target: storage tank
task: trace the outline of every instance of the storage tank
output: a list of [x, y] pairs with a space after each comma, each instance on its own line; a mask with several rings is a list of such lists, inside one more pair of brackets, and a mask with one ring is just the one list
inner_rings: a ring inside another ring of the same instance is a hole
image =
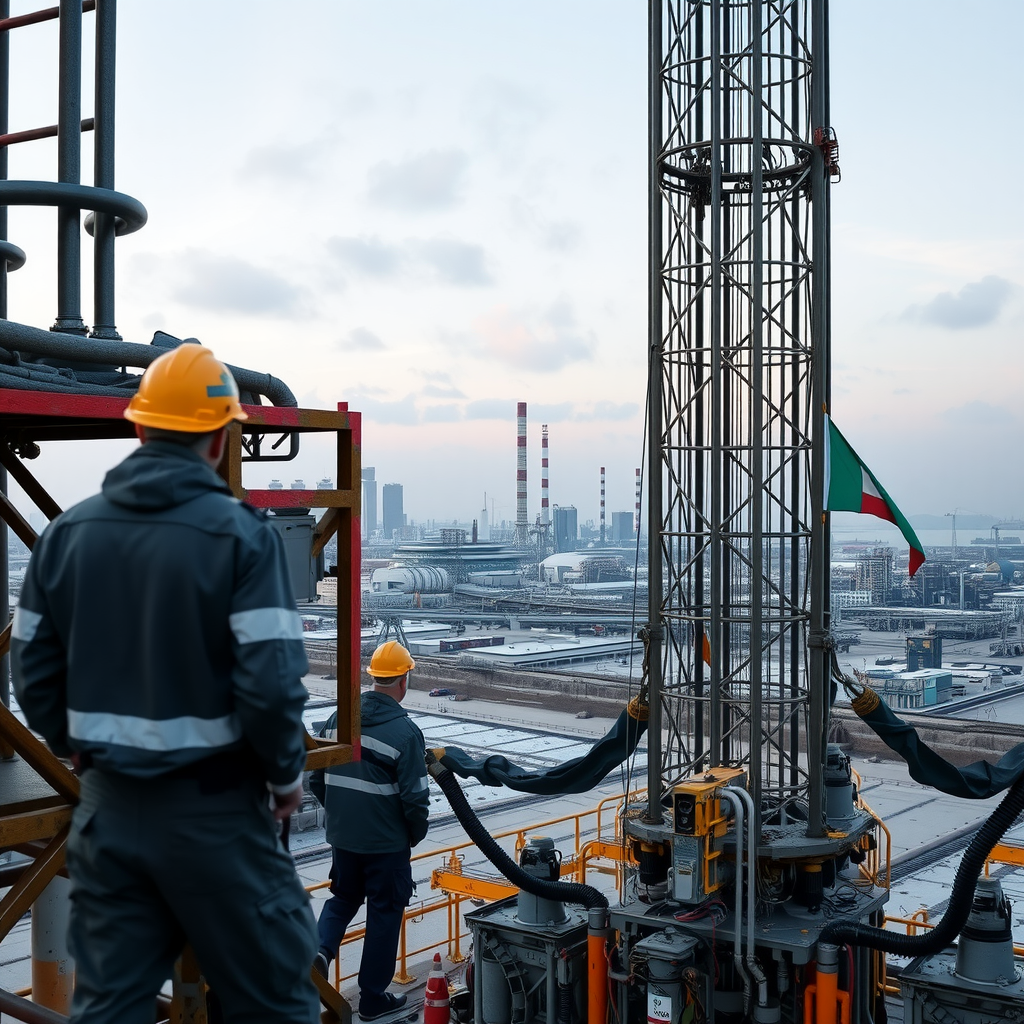
[[376, 593], [441, 593], [450, 589], [448, 572], [442, 568], [427, 566], [400, 566], [398, 567], [374, 569], [371, 578], [371, 590]]

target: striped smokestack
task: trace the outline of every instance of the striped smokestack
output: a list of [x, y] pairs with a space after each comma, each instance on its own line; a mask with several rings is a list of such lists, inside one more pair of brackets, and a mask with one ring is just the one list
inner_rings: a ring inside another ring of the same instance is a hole
[[541, 522], [544, 527], [549, 527], [549, 504], [548, 443], [548, 427], [545, 423], [542, 427], [541, 494]]
[[529, 545], [529, 528], [527, 502], [527, 404], [521, 401], [517, 406], [517, 506], [515, 538], [516, 545], [525, 546]]
[[605, 498], [605, 487], [606, 483], [605, 466], [600, 467], [600, 542], [604, 545], [606, 538], [606, 521]]
[[641, 497], [642, 493], [641, 474], [641, 469], [637, 467], [635, 477], [635, 510], [634, 533], [638, 538], [640, 534], [641, 516]]

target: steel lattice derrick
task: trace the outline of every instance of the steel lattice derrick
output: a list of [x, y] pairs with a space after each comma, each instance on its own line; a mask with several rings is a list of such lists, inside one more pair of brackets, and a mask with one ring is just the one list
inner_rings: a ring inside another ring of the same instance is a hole
[[751, 792], [765, 819], [775, 808], [810, 803], [810, 835], [819, 835], [825, 685], [822, 648], [825, 575], [820, 572], [821, 519], [820, 456], [813, 444], [827, 397], [828, 180], [814, 130], [828, 123], [825, 0], [651, 0], [651, 69], [651, 400], [649, 432], [651, 475], [651, 622], [660, 657], [653, 689], [663, 722], [659, 788], [709, 765], [740, 764], [749, 768]]

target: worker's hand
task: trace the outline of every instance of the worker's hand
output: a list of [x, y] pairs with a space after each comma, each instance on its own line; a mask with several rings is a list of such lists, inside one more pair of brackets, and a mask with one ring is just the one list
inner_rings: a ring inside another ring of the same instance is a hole
[[279, 821], [289, 818], [301, 805], [303, 797], [303, 788], [300, 784], [292, 790], [283, 794], [272, 793], [274, 819]]

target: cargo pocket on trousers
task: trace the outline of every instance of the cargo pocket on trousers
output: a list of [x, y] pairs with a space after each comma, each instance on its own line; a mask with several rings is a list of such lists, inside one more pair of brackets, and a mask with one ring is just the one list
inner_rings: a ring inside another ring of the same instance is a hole
[[95, 819], [99, 809], [97, 805], [85, 806], [81, 803], [72, 810], [71, 824], [66, 847], [66, 859], [70, 869], [75, 873], [75, 865], [79, 864], [84, 868], [96, 860], [94, 833]]
[[404, 910], [409, 904], [415, 888], [410, 872], [397, 872], [393, 877], [393, 910]]
[[267, 982], [278, 992], [289, 994], [307, 978], [317, 948], [315, 923], [308, 895], [297, 881], [292, 885], [286, 885], [262, 898], [256, 905], [258, 933], [260, 937]]

